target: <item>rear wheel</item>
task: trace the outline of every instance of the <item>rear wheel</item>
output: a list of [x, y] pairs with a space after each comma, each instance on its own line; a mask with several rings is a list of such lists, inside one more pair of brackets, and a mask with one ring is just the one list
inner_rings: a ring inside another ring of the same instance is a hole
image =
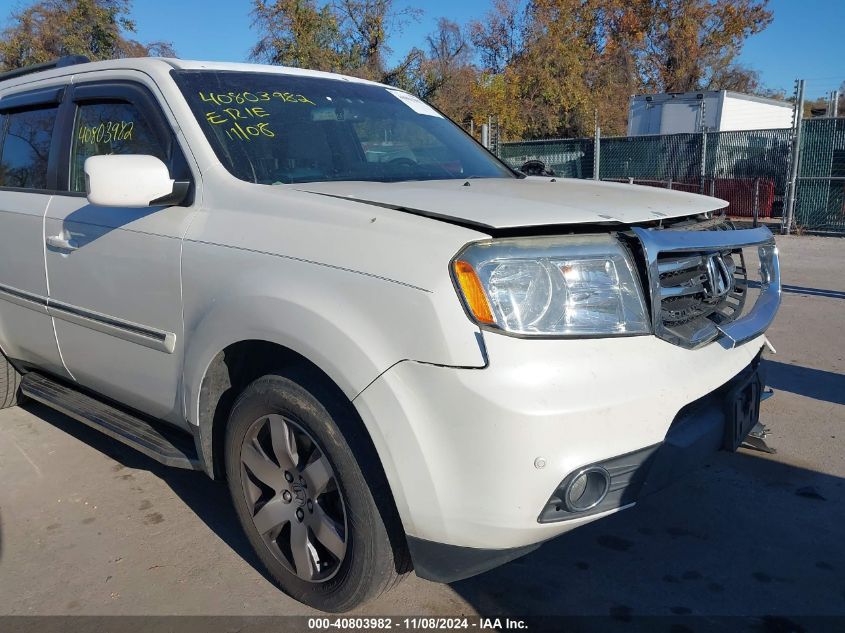
[[17, 405], [20, 401], [20, 384], [21, 376], [1, 352], [0, 355], [0, 410]]
[[330, 612], [346, 611], [376, 596], [395, 584], [408, 569], [406, 548], [397, 546], [396, 526], [379, 481], [370, 482], [360, 463], [373, 463], [373, 458], [351, 430], [348, 408], [316, 396], [300, 382], [280, 375], [267, 375], [250, 384], [236, 401], [231, 414], [226, 434], [226, 468], [229, 488], [239, 519], [259, 558], [283, 591], [305, 604]]

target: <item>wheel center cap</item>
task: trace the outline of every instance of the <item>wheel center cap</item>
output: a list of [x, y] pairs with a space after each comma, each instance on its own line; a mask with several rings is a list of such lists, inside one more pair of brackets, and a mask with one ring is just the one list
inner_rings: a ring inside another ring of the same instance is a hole
[[301, 483], [296, 482], [292, 484], [292, 489], [294, 493], [296, 502], [300, 507], [305, 505], [307, 498], [305, 489]]

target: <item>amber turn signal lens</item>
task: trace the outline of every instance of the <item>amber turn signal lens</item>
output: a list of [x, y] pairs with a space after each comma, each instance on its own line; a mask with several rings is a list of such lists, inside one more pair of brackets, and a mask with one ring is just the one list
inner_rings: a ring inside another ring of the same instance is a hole
[[495, 323], [488, 301], [478, 276], [472, 266], [467, 261], [457, 260], [453, 264], [456, 277], [460, 286], [469, 308], [476, 320], [480, 323], [491, 324]]

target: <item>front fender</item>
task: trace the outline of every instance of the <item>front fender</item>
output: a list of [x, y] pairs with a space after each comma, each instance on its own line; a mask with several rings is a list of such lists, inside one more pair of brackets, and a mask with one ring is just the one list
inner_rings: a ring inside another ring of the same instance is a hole
[[445, 365], [480, 367], [486, 363], [479, 344], [478, 329], [465, 316], [446, 274], [440, 288], [424, 289], [374, 276], [300, 260], [188, 241], [183, 254], [183, 266], [186, 348], [184, 378], [186, 419], [196, 426], [199, 422], [199, 396], [203, 378], [214, 357], [231, 344], [248, 340], [263, 340], [289, 348], [311, 361], [329, 376], [351, 400], [382, 373], [397, 362], [408, 359]]

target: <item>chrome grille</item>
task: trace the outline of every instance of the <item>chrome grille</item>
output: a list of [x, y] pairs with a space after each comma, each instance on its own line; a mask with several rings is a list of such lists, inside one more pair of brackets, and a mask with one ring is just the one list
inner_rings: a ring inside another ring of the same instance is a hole
[[[668, 341], [687, 348], [696, 348], [717, 339], [722, 333], [736, 345], [756, 336], [767, 328], [780, 302], [780, 286], [776, 247], [769, 229], [734, 230], [729, 226], [715, 224], [701, 230], [661, 230], [633, 229], [642, 245], [648, 271], [652, 311], [652, 320], [655, 334]], [[747, 253], [742, 250], [753, 247], [759, 257], [760, 293], [750, 310], [748, 270], [746, 264]]]
[[686, 339], [706, 340], [718, 336], [717, 326], [728, 323], [739, 316], [742, 312], [747, 294], [747, 276], [742, 251], [725, 250], [678, 255], [662, 255], [657, 258], [657, 269], [659, 274], [660, 318], [665, 328]]

